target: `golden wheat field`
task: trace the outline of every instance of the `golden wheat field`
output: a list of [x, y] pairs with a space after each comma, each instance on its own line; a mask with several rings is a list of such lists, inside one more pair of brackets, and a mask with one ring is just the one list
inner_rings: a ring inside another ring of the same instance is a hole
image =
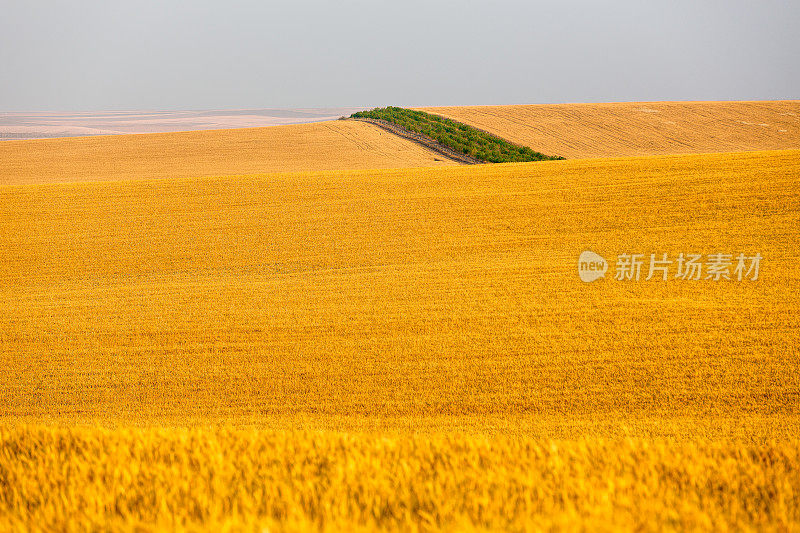
[[118, 135], [0, 142], [0, 185], [84, 181], [191, 177], [266, 172], [387, 168], [452, 165], [453, 163], [407, 140], [391, 134], [371, 124], [352, 121], [328, 121], [310, 124], [250, 128], [127, 135]]
[[[670, 528], [793, 530], [800, 528], [800, 313], [800, 150], [789, 150], [452, 167], [261, 174], [153, 180], [51, 183], [47, 180], [3, 179], [0, 199], [0, 529], [94, 529], [371, 530], [665, 529]], [[614, 262], [619, 254], [760, 254], [764, 258], [758, 280], [615, 280], [613, 276], [587, 284], [578, 279], [578, 255], [589, 249]]]
[[420, 109], [466, 123], [522, 145], [529, 146], [548, 155], [557, 155], [568, 158], [607, 157], [724, 152], [754, 150], [800, 149], [800, 100], [783, 101], [731, 102], [647, 102], [625, 103], [435, 107]]
[[532, 439], [468, 437], [453, 435], [388, 437], [311, 432], [285, 432], [220, 429], [128, 429], [122, 430], [27, 428], [0, 432], [0, 472], [8, 483], [0, 488], [0, 509], [27, 510], [0, 515], [0, 526], [6, 529], [78, 530], [77, 523], [94, 530], [210, 529], [216, 531], [362, 531], [378, 529], [441, 531], [461, 530], [544, 531], [568, 529], [661, 531], [665, 529], [725, 530], [729, 525], [763, 530], [796, 528], [800, 498], [800, 451], [795, 443], [759, 445], [724, 442], [678, 443], [638, 439], [607, 441], [589, 438], [566, 442]]

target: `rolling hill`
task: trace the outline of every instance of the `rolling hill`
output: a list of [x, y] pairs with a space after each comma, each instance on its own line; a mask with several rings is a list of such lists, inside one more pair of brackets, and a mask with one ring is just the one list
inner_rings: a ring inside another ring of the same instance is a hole
[[171, 178], [287, 171], [391, 168], [450, 165], [455, 164], [408, 140], [398, 137], [370, 124], [352, 121], [329, 121], [309, 124], [251, 128], [129, 135], [100, 136], [0, 142], [0, 185], [109, 180]]
[[731, 102], [659, 102], [444, 107], [431, 107], [419, 109], [462, 122], [541, 152], [575, 158], [704, 153], [755, 150], [800, 149], [800, 100], [785, 101]]
[[[313, 426], [350, 429], [403, 427], [472, 430], [501, 425], [514, 434], [577, 435], [588, 426], [603, 435], [620, 435], [619, 419], [635, 434], [674, 436], [739, 434], [779, 436], [797, 425], [799, 383], [796, 276], [799, 151], [786, 151], [427, 168], [0, 187], [0, 348], [2, 413], [6, 416], [180, 424], [195, 419], [294, 427], [303, 419]], [[765, 264], [758, 282], [713, 281], [617, 282], [610, 278], [587, 286], [577, 278], [577, 258], [587, 248], [613, 261], [622, 253], [731, 253], [762, 254]]]

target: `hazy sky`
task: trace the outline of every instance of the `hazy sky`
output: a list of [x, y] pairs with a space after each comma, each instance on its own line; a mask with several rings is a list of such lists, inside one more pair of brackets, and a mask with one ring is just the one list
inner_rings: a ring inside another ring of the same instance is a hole
[[111, 0], [29, 1], [3, 0], [0, 12], [0, 111], [162, 109], [208, 109], [341, 106], [486, 104], [668, 100], [800, 99], [800, 2], [760, 0], [561, 1], [547, 2], [496, 0], [483, 2], [457, 1], [239, 1]]

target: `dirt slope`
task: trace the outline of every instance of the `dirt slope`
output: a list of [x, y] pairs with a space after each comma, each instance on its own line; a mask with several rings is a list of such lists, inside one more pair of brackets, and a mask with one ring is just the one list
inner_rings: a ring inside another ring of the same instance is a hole
[[421, 167], [455, 164], [409, 140], [401, 138], [371, 124], [354, 121], [329, 121], [320, 123], [254, 128], [132, 135], [86, 137], [0, 142], [0, 185], [151, 178], [170, 178], [291, 171]]
[[664, 102], [494, 106], [432, 107], [420, 109], [463, 122], [547, 154], [574, 158], [700, 153], [800, 148], [800, 100], [787, 101], [729, 102]]

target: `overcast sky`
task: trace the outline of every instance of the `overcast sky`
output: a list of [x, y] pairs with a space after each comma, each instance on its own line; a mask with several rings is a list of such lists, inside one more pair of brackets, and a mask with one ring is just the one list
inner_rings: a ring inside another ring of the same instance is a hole
[[185, 1], [167, 0], [29, 1], [3, 0], [0, 12], [0, 111], [160, 110], [399, 105], [403, 106], [673, 100], [800, 99], [800, 2], [762, 0], [608, 1], [395, 1]]

